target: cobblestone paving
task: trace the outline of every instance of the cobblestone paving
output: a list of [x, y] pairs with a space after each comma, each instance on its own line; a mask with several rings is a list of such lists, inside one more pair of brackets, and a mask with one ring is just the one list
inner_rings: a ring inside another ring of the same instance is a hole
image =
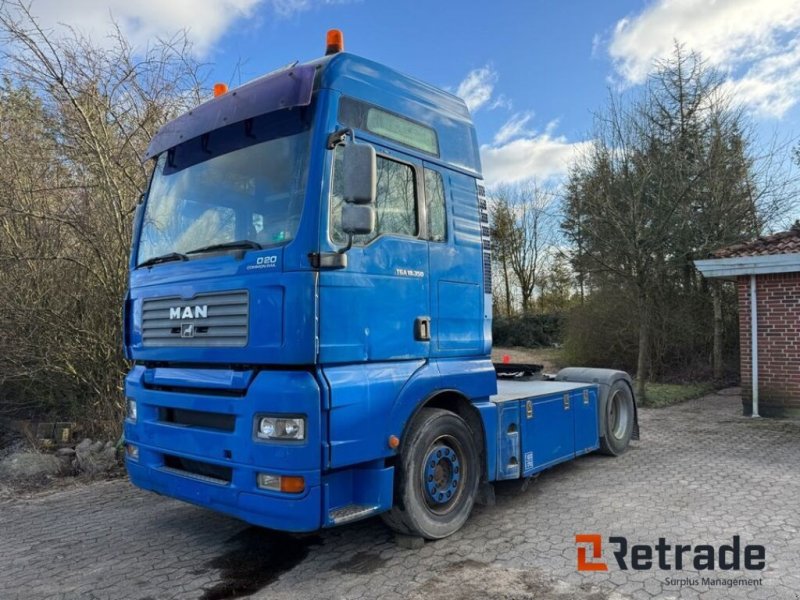
[[[251, 595], [260, 599], [328, 598], [460, 598], [561, 599], [740, 598], [797, 600], [800, 596], [800, 422], [741, 418], [739, 397], [733, 390], [666, 409], [639, 411], [643, 437], [620, 459], [590, 455], [546, 472], [525, 491], [511, 485], [500, 486], [496, 507], [478, 507], [463, 530], [450, 538], [413, 550], [397, 546], [378, 518], [301, 538], [259, 530], [223, 516], [133, 489], [126, 481], [113, 481], [0, 502], [0, 600], [54, 598], [159, 600], [169, 598], [213, 600]], [[577, 573], [574, 534], [626, 535], [631, 543], [654, 543], [662, 536], [673, 544], [726, 543], [737, 533], [744, 543], [761, 543], [767, 548], [767, 568], [762, 572], [713, 572], [712, 577], [763, 580], [759, 587], [720, 587], [704, 585], [696, 571], [620, 571], [607, 549], [608, 572]], [[681, 578], [697, 580], [681, 587], [666, 581]]]

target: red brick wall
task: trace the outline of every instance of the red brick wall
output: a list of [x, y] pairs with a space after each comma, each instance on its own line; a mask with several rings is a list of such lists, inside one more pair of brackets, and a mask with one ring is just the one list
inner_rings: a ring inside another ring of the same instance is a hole
[[[764, 416], [800, 415], [800, 273], [756, 275], [756, 286], [758, 321], [759, 413]], [[738, 278], [741, 371], [743, 408], [745, 414], [751, 414], [752, 398], [750, 299], [750, 276]]]

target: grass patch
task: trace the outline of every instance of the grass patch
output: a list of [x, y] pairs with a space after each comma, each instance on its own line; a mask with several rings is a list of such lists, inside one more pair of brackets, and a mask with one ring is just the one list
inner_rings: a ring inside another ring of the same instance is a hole
[[654, 383], [646, 383], [645, 388], [646, 400], [640, 404], [643, 406], [659, 408], [669, 406], [700, 397], [714, 390], [715, 386], [710, 382], [703, 382], [699, 383], [676, 384]]

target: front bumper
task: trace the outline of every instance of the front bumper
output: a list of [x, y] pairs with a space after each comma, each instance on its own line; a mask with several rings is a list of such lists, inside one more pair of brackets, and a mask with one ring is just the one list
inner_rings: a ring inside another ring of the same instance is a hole
[[[353, 513], [349, 507], [362, 507], [363, 517], [391, 508], [393, 469], [384, 467], [382, 461], [368, 462], [348, 469], [322, 473], [328, 452], [324, 433], [320, 387], [313, 373], [306, 371], [231, 371], [220, 369], [147, 368], [136, 365], [126, 379], [126, 395], [137, 402], [137, 421], [125, 423], [125, 442], [138, 447], [138, 458], [127, 457], [126, 464], [131, 481], [138, 487], [227, 514], [259, 526], [294, 532], [312, 531], [338, 523], [337, 515]], [[301, 442], [262, 441], [255, 437], [255, 420], [263, 414], [306, 417], [306, 439]], [[257, 488], [257, 473], [304, 477], [305, 487], [301, 493], [284, 493]]]
[[[297, 532], [315, 531], [321, 527], [321, 513], [322, 503], [321, 486], [308, 487], [303, 495], [281, 497], [260, 490], [250, 483], [225, 485], [211, 483], [163, 469], [163, 465], [158, 458], [159, 453], [141, 448], [139, 461], [128, 459], [126, 463], [131, 482], [138, 487], [226, 514], [258, 526], [279, 530]], [[241, 473], [253, 470], [238, 466], [235, 471]], [[147, 460], [149, 454], [153, 459]], [[251, 482], [255, 482], [254, 474]]]
[[[258, 525], [290, 531], [313, 531], [322, 525], [320, 388], [313, 374], [307, 371], [231, 371], [220, 369], [148, 369], [137, 365], [126, 378], [126, 395], [137, 402], [137, 421], [125, 423], [125, 442], [139, 447], [138, 461], [128, 457], [126, 462], [131, 481], [139, 487], [225, 513]], [[303, 415], [306, 419], [306, 439], [301, 442], [269, 442], [256, 439], [254, 432], [255, 419], [261, 414]], [[292, 495], [257, 488], [258, 472], [305, 477], [305, 490]], [[200, 466], [213, 473], [224, 472], [224, 476], [209, 477], [192, 468], [185, 470], [174, 468], [177, 461]]]

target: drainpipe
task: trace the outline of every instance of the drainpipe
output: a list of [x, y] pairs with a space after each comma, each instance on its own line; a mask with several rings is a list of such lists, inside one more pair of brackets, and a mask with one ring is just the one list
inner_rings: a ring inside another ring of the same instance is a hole
[[758, 407], [759, 402], [758, 363], [758, 343], [757, 338], [758, 334], [757, 319], [757, 312], [756, 277], [755, 273], [750, 275], [750, 288], [751, 344], [751, 368], [752, 390], [752, 418], [759, 418]]

